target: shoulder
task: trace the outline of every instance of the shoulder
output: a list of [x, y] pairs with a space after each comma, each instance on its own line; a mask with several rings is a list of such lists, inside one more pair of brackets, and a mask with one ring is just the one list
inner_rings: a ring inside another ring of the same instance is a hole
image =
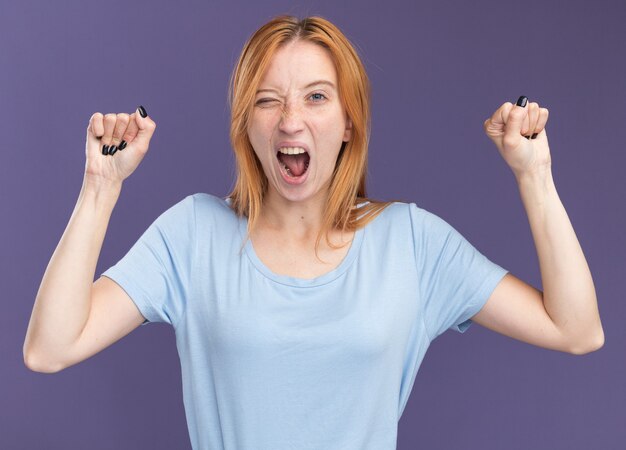
[[199, 192], [188, 196], [191, 197], [197, 211], [204, 212], [209, 211], [218, 213], [226, 211], [233, 211], [230, 207], [227, 199], [223, 198], [207, 193]]
[[413, 202], [403, 202], [397, 201], [390, 204], [371, 224], [371, 233], [387, 236], [385, 239], [390, 239], [392, 235], [396, 235], [405, 242], [412, 241], [417, 248], [424, 246], [429, 241], [446, 240], [457, 231], [445, 220], [438, 215], [426, 209], [419, 206]]
[[185, 220], [187, 221], [193, 218], [194, 210], [194, 201], [192, 195], [188, 195], [162, 212], [155, 221], [158, 226], [165, 227], [176, 227], [181, 221]]
[[378, 212], [373, 219], [365, 225], [367, 235], [380, 237], [380, 240], [389, 243], [396, 240], [405, 245], [408, 237], [409, 239], [412, 229], [412, 221], [410, 215], [411, 204], [399, 201], [393, 201], [385, 205], [383, 209]]
[[413, 203], [409, 203], [407, 206], [410, 219], [413, 230], [416, 233], [426, 233], [430, 234], [440, 232], [449, 232], [452, 227], [448, 222], [438, 215]]
[[207, 221], [214, 222], [225, 223], [223, 222], [233, 223], [238, 221], [237, 217], [234, 211], [231, 207], [228, 198], [222, 198], [208, 193], [200, 192], [189, 196], [193, 199], [196, 217], [196, 220], [206, 223]]
[[158, 217], [157, 222], [162, 226], [178, 226], [184, 221], [192, 223], [210, 217], [216, 219], [226, 220], [234, 215], [234, 213], [225, 199], [206, 193], [198, 192], [200, 193], [189, 194], [167, 209]]
[[157, 245], [163, 242], [170, 244], [183, 245], [193, 239], [196, 227], [194, 207], [194, 200], [192, 195], [188, 195], [183, 198], [160, 213], [152, 222], [142, 236], [142, 240], [151, 245]]
[[395, 201], [389, 203], [373, 222], [378, 226], [386, 229], [395, 226], [410, 226], [410, 228], [417, 229], [427, 225], [432, 225], [433, 222], [440, 218], [434, 214], [416, 205], [416, 203], [410, 202]]
[[[390, 224], [396, 222], [397, 220], [407, 216], [407, 209], [409, 204], [404, 202], [397, 201], [389, 202], [375, 218], [372, 222], [374, 223], [378, 222], [380, 224]], [[375, 202], [380, 205], [381, 202]], [[373, 201], [372, 205], [376, 203]]]

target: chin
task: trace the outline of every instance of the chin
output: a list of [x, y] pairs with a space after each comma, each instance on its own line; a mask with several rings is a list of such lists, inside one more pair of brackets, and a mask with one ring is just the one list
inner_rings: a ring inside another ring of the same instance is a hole
[[324, 183], [323, 187], [319, 187], [314, 181], [316, 177], [312, 176], [303, 185], [287, 185], [279, 178], [277, 182], [279, 187], [278, 189], [276, 182], [271, 185], [276, 194], [283, 199], [290, 202], [304, 202], [313, 200], [320, 196], [323, 192], [329, 188], [330, 184], [330, 180]]
[[298, 188], [294, 189], [288, 189], [283, 188], [277, 191], [278, 193], [284, 200], [292, 202], [303, 202], [312, 199], [316, 197], [317, 192], [312, 192], [308, 188], [301, 189]]

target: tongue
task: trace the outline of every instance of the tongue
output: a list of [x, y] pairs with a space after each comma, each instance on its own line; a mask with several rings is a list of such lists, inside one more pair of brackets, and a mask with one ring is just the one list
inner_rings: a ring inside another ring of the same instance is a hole
[[305, 172], [306, 163], [309, 159], [308, 153], [295, 154], [289, 155], [281, 153], [278, 153], [278, 157], [280, 161], [284, 163], [289, 169], [292, 175], [297, 177], [301, 175]]

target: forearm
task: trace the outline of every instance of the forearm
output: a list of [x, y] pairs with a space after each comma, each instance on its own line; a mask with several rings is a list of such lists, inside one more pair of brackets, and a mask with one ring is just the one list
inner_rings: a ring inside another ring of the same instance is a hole
[[546, 311], [571, 345], [574, 350], [582, 350], [602, 346], [604, 339], [593, 280], [584, 255], [566, 211], [558, 195], [550, 170], [546, 169], [544, 173], [524, 176], [517, 179], [522, 201], [527, 213], [538, 256], [543, 288], [543, 298]]
[[121, 186], [97, 187], [84, 183], [75, 207], [60, 241], [51, 258], [44, 275], [36, 297], [24, 344], [24, 357], [30, 367], [48, 367], [58, 363], [64, 352], [79, 336], [88, 318], [91, 305], [91, 291], [97, 263], [110, 217], [121, 190]]

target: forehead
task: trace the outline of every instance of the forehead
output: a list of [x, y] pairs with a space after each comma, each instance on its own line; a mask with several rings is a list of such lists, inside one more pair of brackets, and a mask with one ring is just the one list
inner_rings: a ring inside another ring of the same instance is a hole
[[337, 83], [336, 70], [328, 50], [317, 44], [306, 41], [296, 41], [281, 46], [273, 56], [261, 80], [259, 89], [268, 88], [275, 88], [282, 89], [303, 87], [310, 82], [317, 80], [330, 80], [336, 87]]

